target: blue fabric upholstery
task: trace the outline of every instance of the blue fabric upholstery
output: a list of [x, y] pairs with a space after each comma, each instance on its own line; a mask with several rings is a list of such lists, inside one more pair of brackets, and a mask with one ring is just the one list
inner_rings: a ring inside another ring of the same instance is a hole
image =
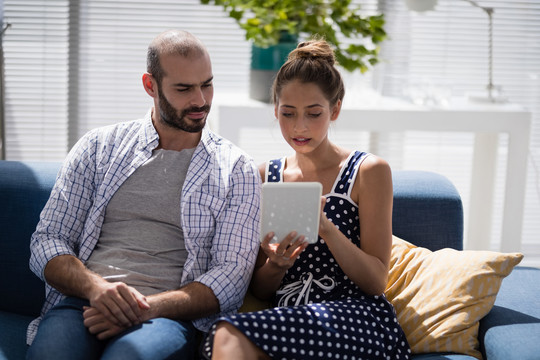
[[393, 234], [418, 246], [425, 247], [433, 251], [449, 247], [461, 251], [463, 247], [463, 212], [461, 199], [454, 185], [445, 177], [439, 174], [423, 171], [395, 171], [393, 175], [394, 195], [393, 220]]
[[427, 354], [423, 354], [415, 355], [412, 360], [477, 360], [474, 357], [466, 355], [447, 353], [431, 353]]
[[535, 360], [540, 359], [540, 270], [535, 268], [517, 267], [508, 277], [504, 279], [493, 309], [482, 321], [480, 325], [479, 334], [486, 357], [491, 360]]
[[[2, 292], [0, 299], [0, 359], [23, 359], [26, 352], [25, 338], [26, 328], [31, 319], [39, 314], [44, 295], [44, 285], [28, 268], [30, 237], [36, 226], [40, 213], [50, 193], [61, 163], [0, 161], [0, 274], [0, 288]], [[429, 172], [413, 171], [397, 171], [393, 173], [394, 189], [393, 232], [398, 236], [417, 245], [434, 250], [446, 247], [462, 249], [463, 235], [463, 213], [461, 200], [457, 191], [450, 181], [443, 176]], [[540, 269], [517, 268], [504, 280], [494, 308], [481, 322], [479, 341], [488, 359], [538, 359], [540, 352], [540, 303]], [[472, 358], [464, 355], [439, 353], [414, 355], [414, 360], [466, 360]]]
[[0, 244], [0, 274], [10, 274], [10, 276], [4, 275], [0, 277], [0, 288], [4, 294], [9, 292], [10, 296], [0, 296], [0, 310], [26, 315], [38, 316], [44, 299], [44, 287], [42, 282], [30, 271], [28, 263], [29, 257], [29, 239], [35, 229], [41, 211], [48, 198], [60, 164], [36, 163], [27, 163], [4, 161], [0, 173], [0, 202], [1, 206], [0, 217], [0, 227], [1, 231]]
[[29, 239], [35, 228], [41, 211], [48, 198], [60, 165], [56, 163], [26, 163], [11, 161], [0, 161], [0, 275], [0, 288], [2, 292], [0, 299], [0, 359], [24, 359], [26, 351], [26, 329], [31, 320], [39, 315], [44, 298], [44, 283], [29, 270]]
[[[11, 312], [0, 311], [0, 360], [10, 359], [17, 360], [25, 358], [27, 348], [26, 341], [26, 330], [29, 323], [33, 320], [34, 316], [21, 315]], [[2, 293], [4, 297], [6, 293]]]

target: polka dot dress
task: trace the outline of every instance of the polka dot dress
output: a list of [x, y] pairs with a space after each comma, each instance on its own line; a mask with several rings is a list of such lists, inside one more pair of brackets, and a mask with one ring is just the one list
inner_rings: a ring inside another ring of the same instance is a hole
[[[369, 296], [364, 294], [344, 273], [336, 262], [324, 241], [320, 237], [317, 243], [309, 246], [297, 259], [295, 265], [288, 270], [274, 300], [276, 307], [262, 311], [238, 314], [220, 319], [230, 322], [273, 359], [388, 359], [397, 360], [410, 358], [410, 349], [403, 332], [397, 321], [393, 307], [384, 296]], [[369, 154], [361, 152], [353, 152], [340, 173], [327, 200], [324, 210], [328, 218], [356, 245], [360, 247], [358, 209], [350, 197], [350, 193], [361, 163]], [[282, 182], [282, 174], [285, 158], [268, 162], [267, 182]], [[214, 326], [203, 345], [203, 356], [210, 357]]]

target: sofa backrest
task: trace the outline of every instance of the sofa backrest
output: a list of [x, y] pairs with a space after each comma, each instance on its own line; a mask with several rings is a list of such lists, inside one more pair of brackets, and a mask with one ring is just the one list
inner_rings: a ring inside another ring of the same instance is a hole
[[29, 270], [29, 240], [36, 227], [40, 213], [48, 198], [61, 163], [32, 162], [0, 161], [0, 275], [0, 288], [2, 292], [0, 299], [0, 310], [35, 316], [39, 315], [44, 298], [44, 283]]
[[[0, 310], [14, 312], [26, 315], [38, 316], [44, 297], [44, 284], [29, 269], [29, 242], [38, 222], [40, 213], [48, 198], [61, 164], [57, 162], [21, 162], [0, 160], [0, 275], [0, 290], [10, 296], [0, 296]], [[394, 192], [393, 231], [395, 235], [415, 244], [434, 250], [450, 247], [460, 250], [463, 246], [463, 213], [461, 199], [456, 189], [448, 179], [436, 173], [420, 171], [394, 171], [393, 176]]]
[[394, 200], [393, 215], [393, 234], [418, 246], [425, 247], [433, 251], [448, 247], [459, 250], [463, 250], [463, 211], [461, 198], [457, 190], [451, 182], [444, 176], [436, 173], [424, 171], [407, 171], [393, 171]]

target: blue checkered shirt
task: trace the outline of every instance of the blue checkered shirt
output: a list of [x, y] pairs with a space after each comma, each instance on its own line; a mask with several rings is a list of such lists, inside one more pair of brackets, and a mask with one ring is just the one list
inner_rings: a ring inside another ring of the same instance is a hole
[[[249, 283], [259, 245], [259, 230], [260, 176], [253, 160], [234, 145], [205, 128], [200, 141], [193, 155], [182, 190], [181, 203], [181, 219], [188, 256], [185, 262], [180, 287], [196, 280], [212, 289], [220, 304], [220, 314], [196, 320], [193, 325], [205, 332], [219, 316], [235, 313], [241, 304]], [[107, 204], [121, 185], [135, 170], [149, 159], [160, 141], [149, 112], [144, 119], [99, 128], [91, 131], [82, 138], [69, 153], [59, 173], [50, 197], [43, 210], [36, 230], [31, 239], [30, 269], [44, 281], [43, 271], [48, 261], [57, 256], [65, 254], [73, 255], [86, 262], [98, 242]], [[32, 342], [42, 316], [64, 296], [46, 283], [46, 299], [41, 315], [28, 326], [27, 344]]]

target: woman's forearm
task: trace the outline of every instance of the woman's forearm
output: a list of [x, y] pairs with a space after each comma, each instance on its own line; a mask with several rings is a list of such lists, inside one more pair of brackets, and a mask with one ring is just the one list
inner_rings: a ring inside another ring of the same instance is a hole
[[268, 260], [260, 267], [255, 269], [250, 286], [253, 295], [260, 299], [265, 300], [270, 299], [277, 291], [287, 270], [276, 266]]

